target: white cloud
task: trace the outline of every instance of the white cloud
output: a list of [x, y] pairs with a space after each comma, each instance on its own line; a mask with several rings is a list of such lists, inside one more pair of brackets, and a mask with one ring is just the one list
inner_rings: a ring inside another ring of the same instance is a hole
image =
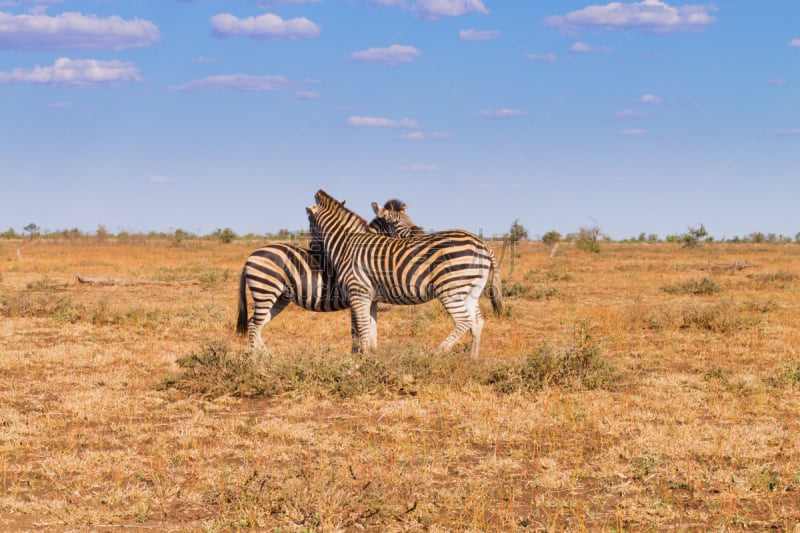
[[476, 113], [483, 118], [490, 119], [502, 119], [507, 118], [518, 117], [526, 115], [526, 111], [520, 109], [516, 109], [502, 108], [504, 109], [492, 110], [483, 110]]
[[428, 19], [438, 19], [443, 17], [460, 16], [470, 13], [488, 14], [489, 12], [483, 4], [482, 0], [416, 0], [412, 9], [418, 16]]
[[549, 62], [551, 63], [556, 61], [557, 57], [555, 53], [539, 54], [530, 53], [525, 55], [525, 57], [528, 61], [537, 62]]
[[307, 90], [299, 90], [294, 93], [294, 98], [301, 100], [315, 100], [320, 98], [319, 94], [313, 91]]
[[140, 71], [132, 63], [116, 60], [104, 61], [89, 59], [71, 59], [63, 57], [56, 60], [52, 66], [36, 66], [33, 70], [15, 69], [10, 72], [0, 72], [0, 85], [16, 83], [33, 83], [54, 86], [65, 86], [83, 88], [103, 86], [112, 86], [134, 81], [140, 81]]
[[373, 48], [353, 53], [348, 57], [348, 61], [360, 62], [379, 63], [391, 65], [396, 65], [402, 63], [410, 63], [422, 53], [416, 48], [412, 46], [394, 44], [386, 48]]
[[392, 7], [405, 7], [407, 1], [403, 0], [369, 0], [370, 4], [375, 6]]
[[217, 62], [217, 58], [208, 56], [197, 56], [193, 58], [194, 63], [205, 64], [215, 63]]
[[764, 136], [771, 137], [800, 137], [800, 128], [787, 129], [785, 128], [780, 128], [772, 132], [764, 134]]
[[420, 131], [412, 132], [398, 136], [398, 139], [415, 141], [430, 140], [434, 140], [447, 139], [452, 138], [452, 134], [444, 132], [434, 132], [427, 134]]
[[259, 7], [265, 9], [270, 7], [275, 4], [297, 4], [314, 3], [318, 3], [322, 0], [260, 0], [258, 3]]
[[348, 125], [360, 127], [372, 127], [395, 128], [417, 128], [421, 127], [417, 120], [405, 118], [397, 120], [379, 117], [374, 117], [353, 115], [348, 118], [347, 123]]
[[594, 47], [582, 42], [578, 41], [569, 47], [569, 51], [581, 53], [598, 52], [606, 53], [611, 51], [611, 48], [607, 47], [599, 47], [601, 48]]
[[800, 47], [800, 38], [794, 38], [787, 43], [788, 46], [793, 47]]
[[487, 31], [485, 30], [476, 30], [471, 28], [469, 29], [459, 31], [459, 39], [466, 41], [487, 41], [496, 39], [500, 37], [501, 32], [496, 30]]
[[661, 97], [648, 93], [642, 96], [636, 100], [636, 102], [646, 104], [660, 104], [662, 101]]
[[148, 181], [152, 183], [162, 184], [165, 183], [169, 183], [173, 181], [173, 180], [165, 176], [159, 175], [152, 175], [147, 178]]
[[478, 116], [485, 118], [504, 118], [521, 117], [527, 114], [524, 110], [520, 109], [510, 109], [507, 108], [503, 109], [488, 110], [478, 111]]
[[260, 39], [291, 39], [316, 37], [320, 32], [320, 27], [305, 17], [296, 18], [285, 20], [276, 14], [267, 13], [259, 16], [240, 19], [228, 13], [214, 15], [211, 19], [212, 27], [215, 34], [222, 37], [227, 37], [237, 35], [244, 35]]
[[642, 136], [646, 135], [646, 130], [638, 128], [631, 128], [629, 129], [625, 129], [620, 132], [620, 135], [625, 136]]
[[714, 4], [702, 5], [698, 4], [673, 6], [659, 0], [645, 0], [631, 3], [613, 2], [604, 5], [591, 5], [579, 10], [573, 11], [562, 16], [550, 16], [543, 19], [543, 24], [567, 30], [588, 29], [623, 30], [636, 29], [658, 33], [663, 33], [701, 30], [716, 20], [713, 14], [717, 10]]
[[287, 90], [291, 87], [290, 82], [284, 77], [279, 75], [267, 76], [257, 76], [241, 74], [235, 74], [231, 75], [222, 75], [212, 76], [190, 81], [179, 86], [170, 88], [178, 92], [205, 91], [232, 91], [263, 92]]
[[438, 170], [438, 167], [434, 165], [413, 164], [411, 165], [406, 165], [401, 167], [401, 170], [409, 172], [419, 173], [430, 172], [434, 172]]
[[137, 18], [125, 20], [118, 16], [99, 18], [93, 15], [86, 16], [78, 12], [67, 12], [54, 16], [48, 16], [43, 14], [17, 15], [0, 12], [0, 49], [46, 50], [61, 49], [112, 49], [116, 50], [150, 46], [160, 38], [160, 33], [156, 25], [151, 22]]
[[570, 46], [569, 50], [575, 52], [589, 52], [593, 50], [594, 49], [590, 46], [582, 42], [576, 42], [571, 46]]
[[525, 188], [522, 183], [516, 182], [501, 183], [497, 181], [474, 180], [468, 184], [468, 187], [472, 189], [483, 190], [521, 190]]
[[633, 120], [642, 119], [648, 116], [647, 112], [628, 109], [616, 112], [609, 120], [612, 122], [617, 122], [629, 120]]

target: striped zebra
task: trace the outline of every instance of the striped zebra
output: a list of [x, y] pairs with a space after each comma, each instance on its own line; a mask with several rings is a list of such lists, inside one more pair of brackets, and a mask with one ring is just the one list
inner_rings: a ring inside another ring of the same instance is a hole
[[454, 322], [454, 330], [438, 347], [439, 352], [448, 350], [470, 329], [472, 336], [471, 356], [479, 356], [480, 337], [484, 321], [477, 301], [493, 272], [490, 296], [494, 311], [498, 314], [502, 311], [502, 295], [500, 275], [493, 252], [480, 238], [466, 231], [452, 230], [416, 237], [398, 239], [370, 233], [366, 221], [320, 190], [315, 196], [316, 204], [307, 209], [313, 239], [320, 241], [332, 271], [337, 273], [338, 284], [346, 293], [350, 302], [354, 352], [377, 346], [377, 330], [375, 321], [378, 302], [406, 305], [423, 303], [437, 297]]
[[[320, 312], [338, 311], [350, 307], [345, 293], [338, 288], [335, 277], [319, 247], [304, 248], [290, 244], [278, 243], [267, 245], [253, 252], [246, 260], [240, 279], [237, 326], [237, 331], [241, 336], [248, 335], [250, 349], [262, 348], [264, 344], [261, 333], [265, 325], [279, 314], [291, 301], [304, 309]], [[371, 223], [368, 231], [399, 237], [405, 237], [422, 234], [423, 230], [415, 225], [405, 212], [406, 206], [402, 201], [392, 199], [382, 208], [373, 202], [373, 211], [384, 214], [383, 218], [377, 218]], [[254, 302], [253, 316], [248, 319], [246, 292], [248, 287]], [[387, 221], [387, 212], [397, 216], [390, 215]]]

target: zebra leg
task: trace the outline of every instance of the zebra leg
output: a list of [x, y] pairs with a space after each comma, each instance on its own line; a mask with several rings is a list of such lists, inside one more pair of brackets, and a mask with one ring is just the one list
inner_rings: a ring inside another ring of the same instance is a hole
[[353, 332], [353, 353], [365, 352], [370, 345], [370, 310], [372, 303], [371, 299], [354, 297], [351, 294], [351, 332]]
[[481, 312], [478, 306], [476, 304], [471, 331], [472, 337], [471, 356], [473, 359], [477, 359], [479, 355], [480, 342], [481, 338], [481, 333], [483, 328], [484, 322]]
[[471, 358], [477, 358], [479, 354], [481, 335], [484, 323], [479, 304], [479, 299], [485, 285], [485, 279], [483, 284], [480, 283], [473, 287], [465, 301], [471, 324], [472, 343], [471, 350]]
[[263, 349], [265, 345], [261, 334], [264, 326], [278, 315], [289, 303], [288, 299], [278, 297], [278, 299], [272, 298], [265, 300], [256, 301], [253, 315], [249, 321], [248, 327], [249, 345], [250, 349]]
[[455, 327], [451, 333], [437, 348], [437, 352], [442, 352], [449, 351], [460, 338], [471, 328], [473, 324], [472, 315], [467, 305], [467, 299], [463, 293], [462, 294], [442, 295], [439, 299], [454, 322]]
[[377, 301], [372, 301], [370, 308], [370, 332], [369, 336], [370, 340], [370, 348], [377, 348], [378, 331], [377, 328], [377, 309], [378, 305]]

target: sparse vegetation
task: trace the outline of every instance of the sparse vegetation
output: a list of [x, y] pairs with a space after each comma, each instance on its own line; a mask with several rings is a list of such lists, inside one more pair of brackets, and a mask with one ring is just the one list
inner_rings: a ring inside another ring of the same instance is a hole
[[219, 229], [219, 228], [214, 232], [214, 236], [222, 243], [227, 244], [233, 241], [237, 236], [235, 232], [231, 228]]
[[573, 237], [579, 249], [591, 253], [599, 253], [601, 249], [600, 242], [601, 231], [599, 226], [596, 225], [592, 227], [581, 227], [578, 233]]
[[662, 287], [662, 290], [671, 294], [708, 295], [716, 294], [722, 291], [721, 287], [713, 281], [705, 277], [700, 280], [690, 280], [676, 284], [666, 285]]
[[542, 344], [530, 354], [506, 361], [491, 371], [487, 382], [495, 387], [499, 392], [508, 393], [523, 391], [536, 391], [548, 386], [556, 386], [571, 390], [589, 390], [612, 387], [617, 379], [616, 373], [602, 357], [600, 347], [591, 334], [582, 326], [575, 336], [575, 343], [556, 350], [547, 344]]
[[[439, 354], [432, 350], [452, 328], [440, 304], [382, 307], [378, 315], [380, 349], [352, 357], [348, 313], [312, 314], [290, 306], [264, 329], [265, 352], [248, 352], [232, 331], [241, 263], [260, 242], [239, 236], [226, 244], [211, 236], [165, 234], [97, 236], [71, 231], [57, 236], [52, 232], [0, 245], [0, 442], [0, 523], [8, 530], [142, 529], [176, 531], [515, 531], [540, 530], [637, 531], [695, 529], [790, 530], [800, 520], [798, 436], [800, 387], [795, 310], [799, 305], [797, 247], [769, 243], [706, 243], [694, 249], [656, 242], [645, 245], [602, 241], [602, 255], [587, 255], [574, 239], [564, 239], [553, 258], [541, 253], [542, 244], [519, 242], [516, 272], [503, 271], [503, 290], [510, 298], [503, 317], [495, 318], [485, 297], [480, 302], [486, 318], [479, 361], [469, 359], [468, 340], [453, 353]], [[155, 280], [153, 285], [89, 285], [76, 283], [74, 275]], [[747, 263], [747, 269], [715, 270], [709, 266]]]

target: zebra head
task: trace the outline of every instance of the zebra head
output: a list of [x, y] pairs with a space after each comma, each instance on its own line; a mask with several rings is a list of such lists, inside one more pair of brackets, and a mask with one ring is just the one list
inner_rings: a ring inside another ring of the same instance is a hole
[[368, 225], [379, 233], [392, 237], [404, 238], [421, 236], [424, 235], [424, 229], [414, 224], [410, 217], [406, 213], [406, 204], [395, 199], [387, 201], [383, 208], [376, 203], [372, 201], [372, 208], [376, 216]]
[[394, 198], [389, 200], [385, 203], [383, 207], [388, 210], [401, 212], [405, 213], [407, 208], [406, 203], [398, 199]]
[[330, 260], [336, 255], [343, 236], [350, 233], [366, 233], [371, 232], [365, 220], [345, 207], [343, 202], [339, 202], [320, 189], [315, 196], [316, 204], [306, 208], [308, 217], [311, 236], [311, 244], [312, 250], [325, 250]]

